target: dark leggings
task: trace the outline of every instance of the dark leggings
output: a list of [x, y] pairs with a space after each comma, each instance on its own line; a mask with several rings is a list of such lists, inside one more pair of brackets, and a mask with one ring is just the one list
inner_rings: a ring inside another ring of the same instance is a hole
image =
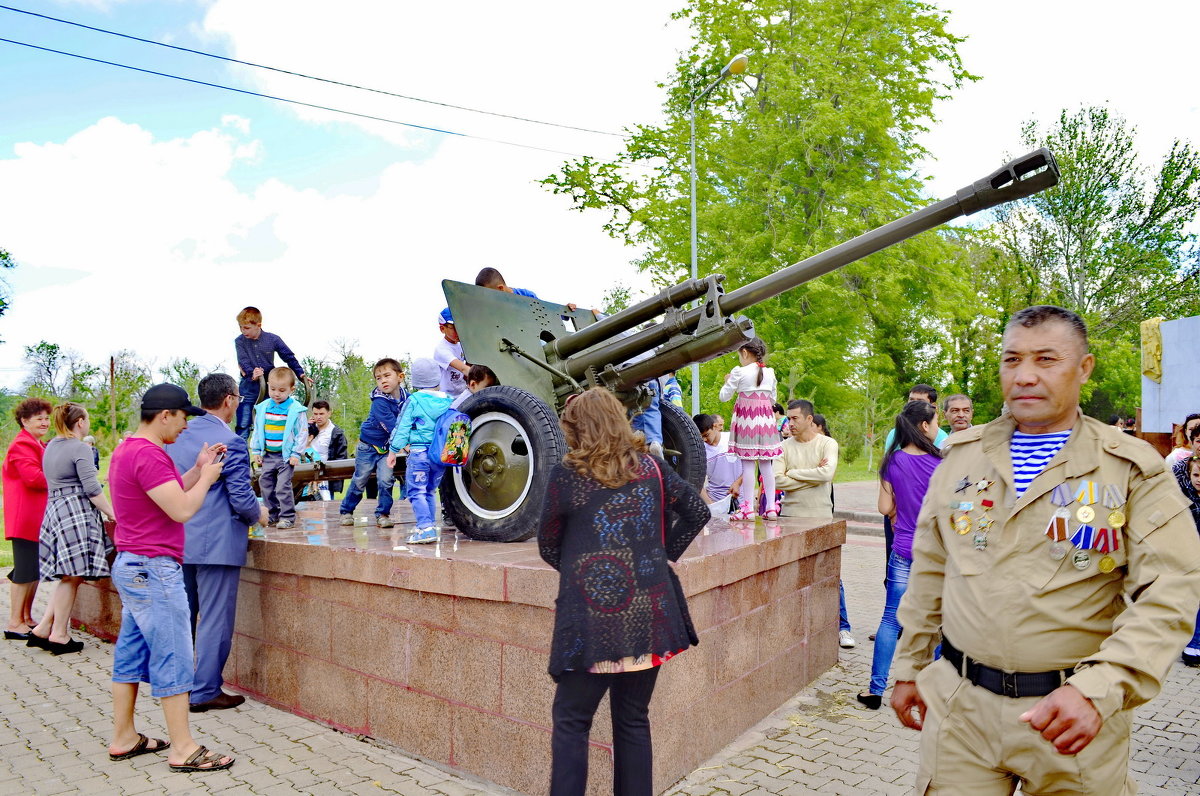
[[585, 793], [588, 762], [588, 740], [593, 717], [604, 694], [609, 691], [612, 721], [614, 766], [613, 789], [615, 796], [652, 796], [652, 750], [648, 709], [660, 667], [619, 674], [595, 674], [584, 672], [567, 671], [560, 676], [553, 705], [551, 796], [581, 796]]

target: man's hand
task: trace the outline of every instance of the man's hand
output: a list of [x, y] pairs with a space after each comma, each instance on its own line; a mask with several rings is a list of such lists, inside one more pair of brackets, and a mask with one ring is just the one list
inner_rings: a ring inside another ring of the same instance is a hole
[[264, 505], [260, 505], [259, 517], [258, 524], [263, 527], [265, 527], [269, 520], [269, 513], [267, 507]]
[[[899, 681], [894, 684], [891, 705], [903, 726], [919, 731], [922, 729], [927, 707], [920, 695], [915, 682], [911, 681]], [[918, 715], [913, 714], [914, 707], [917, 711]]]
[[573, 312], [577, 309], [577, 305], [573, 303], [567, 303], [566, 306], [569, 310]]
[[212, 486], [220, 477], [225, 463], [222, 461], [205, 464], [200, 471], [200, 483], [204, 484], [206, 488]]
[[262, 455], [255, 453], [251, 457], [252, 464], [256, 467], [261, 467], [262, 463]]
[[196, 456], [195, 466], [202, 469], [206, 466], [214, 461], [219, 455], [225, 453], [226, 449], [225, 445], [220, 443], [209, 446], [206, 442]]
[[288, 458], [288, 464], [294, 468], [300, 463], [299, 457], [294, 455]]
[[1068, 684], [1060, 687], [1042, 699], [1018, 718], [1029, 723], [1032, 728], [1040, 732], [1043, 738], [1052, 743], [1060, 754], [1075, 755], [1084, 749], [1095, 737], [1104, 722], [1094, 704], [1073, 686]]
[[386, 459], [386, 464], [389, 469], [394, 468], [397, 460], [397, 454], [389, 450]]
[[308, 389], [312, 389], [314, 382], [312, 378], [306, 374], [301, 377], [305, 385]]
[[824, 467], [828, 465], [830, 460], [826, 457], [820, 460], [818, 464], [818, 467]]
[[265, 371], [260, 367], [255, 367], [252, 372], [252, 379], [255, 380], [261, 379]]

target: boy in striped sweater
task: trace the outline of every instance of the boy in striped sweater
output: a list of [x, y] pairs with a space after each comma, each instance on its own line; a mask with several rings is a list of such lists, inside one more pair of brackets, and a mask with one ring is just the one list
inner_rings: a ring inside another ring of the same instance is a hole
[[306, 446], [308, 426], [305, 407], [291, 397], [296, 383], [296, 374], [288, 367], [276, 367], [268, 373], [268, 398], [254, 407], [254, 426], [250, 444], [252, 459], [256, 465], [261, 465], [259, 476], [259, 489], [268, 510], [268, 524], [283, 529], [294, 527], [296, 514], [292, 486], [293, 472]]

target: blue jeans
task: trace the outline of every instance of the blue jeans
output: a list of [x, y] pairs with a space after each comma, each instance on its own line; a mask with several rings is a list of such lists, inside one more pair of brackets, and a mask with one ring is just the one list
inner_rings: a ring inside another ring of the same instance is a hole
[[636, 415], [631, 419], [631, 424], [634, 431], [640, 431], [644, 434], [647, 444], [657, 443], [662, 445], [663, 439], [660, 401], [661, 397], [661, 388], [656, 378], [646, 383], [652, 394], [651, 402], [644, 412]]
[[873, 694], [884, 695], [901, 628], [896, 617], [897, 608], [907, 588], [912, 563], [910, 559], [905, 559], [893, 550], [888, 562], [886, 578], [886, 593], [884, 610], [875, 642], [869, 691]]
[[408, 456], [406, 480], [407, 496], [412, 506], [416, 521], [416, 529], [432, 528], [435, 524], [436, 505], [435, 500], [437, 491], [443, 475], [447, 468], [429, 457], [427, 449], [412, 449]]
[[112, 568], [112, 581], [122, 601], [121, 625], [114, 651], [112, 682], [119, 683], [149, 682], [153, 697], [160, 698], [190, 692], [193, 684], [194, 668], [189, 604], [186, 593], [182, 565], [168, 556], [149, 556], [119, 551]]
[[841, 580], [839, 580], [839, 631], [851, 631], [851, 625], [849, 621], [845, 597], [844, 586]]
[[253, 423], [253, 410], [258, 398], [260, 390], [258, 382], [243, 378], [239, 382], [239, 402], [236, 412], [235, 425], [236, 433], [244, 439], [248, 440], [251, 434]]
[[1199, 610], [1196, 618], [1197, 626], [1191, 641], [1187, 646], [1188, 649], [1196, 649], [1200, 650], [1200, 612]]
[[372, 472], [376, 474], [378, 489], [378, 501], [375, 511], [377, 517], [389, 515], [393, 504], [392, 488], [394, 481], [393, 469], [387, 466], [386, 453], [380, 454], [371, 446], [359, 441], [355, 451], [355, 472], [339, 510], [341, 514], [351, 514], [360, 502], [366, 489], [367, 482]]

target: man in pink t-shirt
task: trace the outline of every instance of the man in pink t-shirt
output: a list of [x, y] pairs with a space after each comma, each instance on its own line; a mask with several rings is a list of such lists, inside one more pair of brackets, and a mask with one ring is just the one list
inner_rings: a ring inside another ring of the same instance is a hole
[[[109, 482], [117, 524], [114, 537], [118, 553], [112, 568], [112, 581], [122, 601], [121, 629], [115, 646], [112, 678], [114, 729], [109, 751], [111, 760], [122, 760], [146, 753], [165, 751], [172, 771], [188, 772], [226, 769], [234, 763], [233, 758], [208, 751], [192, 738], [188, 721], [189, 699], [194, 671], [189, 609], [183, 579], [184, 523], [198, 511], [210, 487], [222, 476], [224, 445], [202, 448], [192, 468], [180, 476], [164, 448], [186, 427], [188, 416], [203, 414], [183, 389], [169, 383], [153, 386], [142, 396], [140, 428], [116, 448], [110, 465]], [[171, 742], [147, 738], [135, 729], [134, 708], [140, 682], [150, 683], [152, 695], [161, 701]]]

